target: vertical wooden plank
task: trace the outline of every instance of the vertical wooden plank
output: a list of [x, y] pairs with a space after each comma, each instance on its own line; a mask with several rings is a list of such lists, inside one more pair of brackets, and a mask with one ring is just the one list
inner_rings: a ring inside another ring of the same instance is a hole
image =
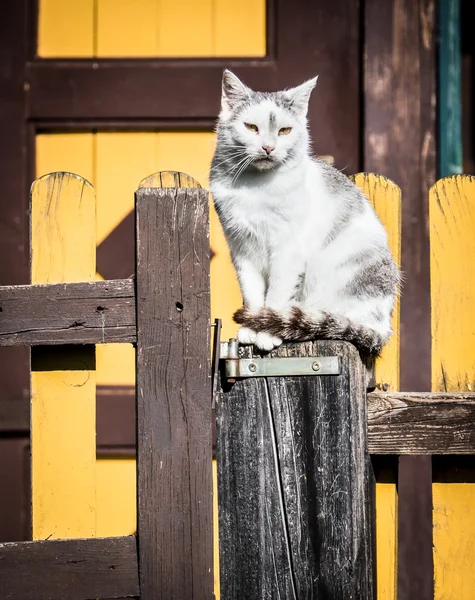
[[219, 524], [218, 520], [219, 516], [218, 501], [217, 461], [213, 459], [213, 471], [212, 469], [213, 477], [213, 553], [214, 559], [213, 563], [214, 573], [214, 600], [220, 600], [220, 584], [219, 561]]
[[97, 46], [97, 57], [155, 57], [158, 42], [157, 15], [157, 0], [101, 0], [97, 0], [97, 22], [96, 26]]
[[[396, 596], [397, 558], [397, 495], [396, 484], [391, 482], [380, 483], [376, 482], [376, 507], [377, 520], [376, 524], [377, 546], [377, 596], [379, 600], [394, 600]], [[396, 261], [400, 266], [401, 260], [401, 191], [399, 187], [387, 178], [372, 174], [360, 173], [352, 178], [369, 199], [386, 229], [391, 250]], [[395, 307], [393, 317], [393, 327], [394, 333], [389, 343], [384, 349], [382, 355], [376, 362], [375, 372], [377, 390], [399, 390], [400, 362], [400, 301], [398, 297]]]
[[[396, 184], [384, 177], [372, 174], [360, 173], [353, 177], [354, 181], [368, 198], [383, 224], [388, 234], [390, 248], [396, 263], [400, 266], [401, 260], [401, 190]], [[393, 334], [389, 343], [383, 350], [382, 355], [376, 362], [376, 385], [379, 390], [386, 391], [394, 391], [399, 390], [400, 337], [400, 302], [398, 297], [395, 305], [392, 322]]]
[[220, 526], [221, 595], [227, 600], [272, 598], [375, 599], [374, 499], [374, 482], [370, 460], [366, 452], [366, 413], [364, 373], [359, 357], [354, 347], [345, 342], [319, 342], [285, 345], [270, 356], [339, 356], [341, 371], [338, 376], [274, 377], [242, 379], [231, 385], [224, 384], [217, 406], [217, 444]]
[[138, 462], [138, 523], [141, 600], [180, 600], [187, 598], [198, 600], [210, 600], [213, 587], [212, 464], [209, 321], [209, 262], [208, 195], [204, 189], [164, 189], [142, 188], [136, 192], [137, 246], [136, 284], [137, 288], [137, 384]]
[[[365, 7], [365, 104], [364, 108], [365, 130], [364, 150], [365, 160], [364, 169], [390, 177], [402, 189], [402, 267], [405, 278], [401, 304], [401, 389], [409, 391], [428, 391], [430, 384], [430, 303], [429, 280], [429, 244], [427, 227], [428, 189], [435, 180], [435, 153], [436, 125], [435, 102], [436, 45], [434, 0], [388, 0], [384, 2], [367, 0]], [[433, 600], [432, 527], [431, 495], [432, 485], [431, 459], [427, 457], [401, 457], [399, 467], [398, 490], [398, 600]]]
[[[342, 0], [338, 2], [310, 2], [306, 0], [278, 0], [267, 4], [275, 16], [275, 29], [271, 18], [268, 53], [278, 58], [278, 66], [275, 70], [273, 89], [282, 89], [298, 84], [318, 74], [319, 82], [310, 102], [308, 116], [314, 152], [318, 155], [334, 155], [336, 167], [348, 173], [361, 171], [361, 116], [360, 112], [361, 86], [360, 60], [363, 28], [361, 22], [363, 12], [359, 3], [352, 0]], [[248, 84], [260, 90], [259, 71], [255, 68], [255, 82], [248, 80]], [[331, 56], [331, 60], [323, 60], [324, 56]], [[364, 170], [379, 172], [373, 169]]]
[[65, 2], [61, 0], [39, 0], [38, 43], [38, 55], [43, 58], [62, 57], [77, 57], [92, 58], [94, 49], [94, 0], [77, 0]]
[[[25, 118], [28, 93], [25, 89], [25, 64], [29, 57], [30, 41], [26, 25], [28, 18], [28, 6], [26, 2], [15, 2], [2, 5], [2, 17], [0, 21], [0, 86], [2, 102], [0, 117], [1, 142], [0, 147], [0, 178], [2, 182], [2, 190], [0, 196], [0, 256], [0, 285], [28, 284], [29, 278], [28, 195], [31, 175], [28, 148], [28, 125]], [[0, 392], [2, 396], [22, 402], [29, 398], [29, 354], [26, 348], [4, 348], [0, 349]]]
[[0, 480], [2, 488], [5, 492], [0, 495], [0, 542], [22, 541], [30, 539], [27, 524], [29, 520], [28, 514], [29, 510], [29, 498], [30, 498], [28, 477], [29, 465], [29, 440], [24, 437], [10, 437], [2, 435], [0, 439]]
[[462, 174], [462, 92], [461, 69], [462, 54], [461, 43], [461, 27], [460, 0], [440, 0], [438, 9], [439, 47], [438, 90], [439, 98], [439, 176], [444, 177], [454, 174]]
[[475, 321], [473, 310], [475, 302], [475, 283], [472, 277], [466, 276], [472, 271], [475, 258], [475, 240], [473, 234], [475, 226], [475, 177], [467, 176], [454, 176], [438, 181], [430, 191], [431, 286], [432, 364], [432, 391], [475, 391], [475, 365], [473, 360]]
[[433, 495], [434, 525], [434, 549], [435, 591], [434, 600], [472, 600], [475, 583], [473, 542], [475, 517], [475, 483], [434, 483]]
[[376, 541], [377, 555], [376, 559], [377, 569], [377, 596], [378, 600], [392, 600], [396, 598], [397, 582], [397, 523], [398, 495], [395, 483], [376, 482]]
[[213, 0], [174, 0], [157, 0], [157, 15], [156, 26], [158, 30], [158, 37], [156, 54], [160, 57], [213, 57], [213, 45], [212, 10]]
[[[431, 256], [432, 391], [475, 391], [474, 343], [475, 319], [473, 309], [475, 298], [475, 286], [470, 276], [475, 258], [475, 243], [473, 237], [475, 222], [475, 178], [468, 176], [455, 176], [439, 180], [432, 188], [429, 195]], [[434, 483], [434, 542], [435, 600], [467, 600], [473, 596], [475, 550], [472, 543], [475, 532], [471, 506], [475, 506], [475, 483]]]
[[266, 55], [266, 0], [214, 0], [213, 5], [213, 55], [228, 57], [238, 56], [245, 57], [262, 57]]
[[[31, 408], [32, 486], [33, 539], [69, 537], [93, 537], [95, 532], [95, 347], [63, 347], [35, 347], [32, 352]], [[79, 176], [66, 173], [53, 173], [37, 180], [33, 185], [31, 193], [31, 228], [32, 244], [31, 275], [33, 283], [55, 283], [93, 280], [95, 275], [95, 199], [93, 187]]]

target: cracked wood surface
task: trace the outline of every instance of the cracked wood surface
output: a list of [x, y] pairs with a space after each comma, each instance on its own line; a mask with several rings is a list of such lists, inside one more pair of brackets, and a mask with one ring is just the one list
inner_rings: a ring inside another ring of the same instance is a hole
[[375, 553], [373, 531], [374, 484], [366, 440], [365, 370], [354, 347], [344, 342], [321, 341], [301, 344], [284, 345], [274, 352], [274, 356], [340, 356], [341, 376], [270, 377], [239, 380], [230, 386], [224, 382], [217, 403], [217, 440], [221, 595], [228, 600], [270, 598], [303, 599], [324, 598], [375, 598]]
[[44, 285], [0, 287], [0, 346], [27, 345], [78, 344], [109, 343], [116, 342], [136, 342], [135, 294], [133, 280], [120, 280]]
[[210, 353], [208, 191], [201, 189], [164, 189], [142, 188], [136, 192], [137, 380], [137, 478], [139, 555], [141, 600], [165, 599], [170, 600], [210, 600], [213, 592], [212, 452]]
[[475, 393], [401, 393], [372, 393], [368, 395], [368, 449], [371, 454], [475, 454]]

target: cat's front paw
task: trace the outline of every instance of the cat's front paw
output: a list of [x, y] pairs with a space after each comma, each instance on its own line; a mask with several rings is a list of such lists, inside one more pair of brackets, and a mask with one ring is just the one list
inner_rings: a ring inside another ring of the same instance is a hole
[[238, 342], [241, 344], [246, 345], [254, 344], [256, 340], [257, 334], [254, 330], [244, 326], [239, 328], [237, 335]]
[[282, 344], [282, 339], [265, 332], [258, 332], [254, 344], [258, 348], [265, 351], [270, 351]]

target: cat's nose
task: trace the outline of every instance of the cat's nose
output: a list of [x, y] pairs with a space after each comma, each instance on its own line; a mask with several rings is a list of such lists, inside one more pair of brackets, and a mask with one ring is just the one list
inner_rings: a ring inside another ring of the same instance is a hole
[[265, 151], [267, 155], [270, 155], [275, 149], [275, 147], [271, 146], [262, 146], [263, 150]]

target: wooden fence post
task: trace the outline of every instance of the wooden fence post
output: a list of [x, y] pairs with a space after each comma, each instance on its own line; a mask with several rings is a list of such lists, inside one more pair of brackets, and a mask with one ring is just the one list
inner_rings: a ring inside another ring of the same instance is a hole
[[138, 527], [140, 600], [211, 600], [213, 591], [212, 468], [210, 352], [208, 192], [179, 177], [161, 175], [145, 179], [136, 195], [137, 384]]
[[364, 368], [354, 347], [344, 342], [321, 341], [292, 345], [285, 345], [272, 353], [273, 357], [298, 356], [338, 356], [340, 364], [340, 375], [268, 377], [242, 379], [231, 385], [224, 383], [217, 404], [217, 439], [221, 594], [225, 600], [259, 600], [263, 598], [338, 600], [371, 600], [375, 598], [374, 504], [374, 482], [366, 441], [366, 397]]
[[[64, 345], [55, 347], [38, 346], [31, 348], [31, 437], [32, 459], [32, 539], [94, 537], [96, 533], [96, 460], [95, 414], [96, 406], [95, 345], [71, 346]], [[94, 189], [89, 182], [75, 174], [58, 172], [43, 176], [34, 182], [31, 192], [31, 237], [32, 241], [31, 278], [33, 284], [46, 284], [95, 280], [96, 241], [95, 237], [96, 205]], [[44, 312], [43, 307], [39, 303], [38, 312]]]

